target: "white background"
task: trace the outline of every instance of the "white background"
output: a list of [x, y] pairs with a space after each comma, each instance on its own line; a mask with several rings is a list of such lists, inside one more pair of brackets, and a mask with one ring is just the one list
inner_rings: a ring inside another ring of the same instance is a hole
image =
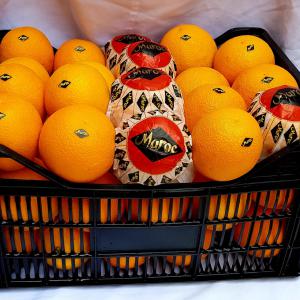
[[[103, 45], [114, 35], [129, 32], [137, 32], [159, 41], [163, 33], [171, 27], [180, 23], [195, 23], [206, 29], [215, 37], [232, 27], [247, 26], [254, 26], [266, 28], [276, 41], [299, 68], [300, 64], [300, 0], [196, 0], [59, 0], [0, 0], [0, 29], [9, 29], [17, 26], [28, 25], [37, 27], [47, 34], [53, 45], [58, 47], [64, 40], [77, 37], [85, 37]], [[300, 278], [283, 278], [279, 279], [240, 280], [215, 282], [135, 285], [121, 285], [90, 287], [60, 288], [14, 289], [0, 291], [0, 300], [8, 300], [20, 299], [24, 300], [35, 299], [131, 299], [152, 300], [156, 298], [169, 300], [218, 299], [226, 300], [239, 299], [267, 299], [278, 300], [287, 299], [291, 300], [300, 299]]]
[[300, 296], [300, 279], [294, 278], [282, 279], [273, 279], [257, 280], [242, 280], [211, 282], [183, 283], [148, 284], [146, 285], [137, 284], [133, 285], [112, 285], [89, 287], [52, 288], [18, 289], [3, 290], [0, 294], [0, 300], [62, 300], [81, 300], [85, 299], [90, 300], [96, 299], [105, 300], [114, 300], [118, 299], [127, 300], [200, 300], [232, 300], [236, 299], [243, 300], [266, 300], [270, 299], [275, 300], [299, 300]]

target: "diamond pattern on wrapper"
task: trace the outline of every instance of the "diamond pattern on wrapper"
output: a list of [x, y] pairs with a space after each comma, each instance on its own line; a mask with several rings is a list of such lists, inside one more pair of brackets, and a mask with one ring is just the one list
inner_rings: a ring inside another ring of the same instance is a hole
[[264, 142], [262, 154], [260, 160], [262, 160], [285, 147], [292, 145], [295, 141], [299, 140], [300, 128], [300, 90], [294, 87], [284, 86], [273, 88], [256, 94], [248, 110], [250, 114], [252, 114], [260, 126]]
[[288, 145], [292, 144], [297, 138], [298, 137], [295, 126], [292, 124], [288, 130], [286, 131], [284, 135], [287, 146]]
[[[191, 182], [194, 175], [191, 157], [192, 145], [191, 137], [183, 129], [185, 125], [184, 121], [180, 120], [174, 122], [171, 116], [172, 112], [168, 111], [162, 116], [158, 110], [155, 117], [161, 117], [163, 116], [177, 125], [183, 135], [184, 141], [184, 150], [182, 159], [177, 164], [174, 168], [164, 173], [158, 174], [152, 174], [142, 171], [136, 167], [130, 160], [127, 146], [128, 144], [128, 136], [132, 127], [142, 121], [133, 119], [128, 120], [129, 127], [125, 129], [121, 128], [116, 128], [116, 136], [122, 139], [122, 142], [116, 144], [114, 164], [113, 165], [114, 174], [119, 178], [122, 183], [128, 183], [153, 184], [152, 180], [148, 180], [150, 176], [155, 181], [155, 185], [163, 183], [178, 182]], [[119, 166], [120, 156], [122, 161], [129, 161], [129, 163], [126, 170], [122, 170]], [[137, 173], [138, 171], [138, 181], [131, 181], [129, 174]], [[146, 128], [139, 137], [138, 135], [138, 140], [140, 141], [144, 138], [147, 143], [148, 133], [143, 138], [143, 133], [145, 133]], [[154, 162], [159, 163], [165, 161], [162, 158], [159, 160], [154, 159]], [[171, 147], [175, 145], [175, 141], [170, 143]], [[151, 137], [155, 140], [155, 135]], [[169, 158], [173, 156], [165, 156]], [[124, 141], [122, 137], [125, 137]]]
[[[131, 87], [121, 81], [120, 77], [112, 84], [111, 93], [111, 98], [108, 106], [107, 115], [111, 120], [115, 127], [121, 127], [123, 123], [130, 119], [138, 117], [140, 119], [144, 118], [151, 112], [153, 112], [158, 109], [161, 113], [172, 110], [173, 120], [181, 120], [184, 118], [183, 113], [183, 99], [176, 83], [171, 79], [168, 85], [160, 89], [155, 90], [131, 88]], [[150, 85], [152, 80], [159, 80], [158, 75], [147, 77], [146, 81], [147, 83], [149, 79]], [[140, 81], [145, 80], [141, 76]], [[133, 80], [137, 80], [133, 75]], [[143, 115], [136, 115], [141, 114]]]

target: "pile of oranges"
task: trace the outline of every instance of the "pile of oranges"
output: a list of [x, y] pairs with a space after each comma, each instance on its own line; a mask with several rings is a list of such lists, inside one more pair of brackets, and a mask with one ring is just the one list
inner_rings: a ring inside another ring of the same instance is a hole
[[[49, 170], [67, 180], [75, 182], [93, 182], [110, 170], [114, 155], [114, 129], [110, 121], [105, 115], [110, 97], [110, 88], [115, 78], [109, 68], [105, 66], [105, 56], [101, 48], [87, 40], [75, 39], [64, 42], [55, 53], [47, 37], [37, 29], [30, 27], [20, 27], [9, 31], [1, 40], [0, 65], [0, 92], [1, 130], [0, 143], [6, 145], [29, 159], [40, 158]], [[251, 170], [259, 159], [263, 144], [259, 126], [252, 116], [245, 112], [257, 92], [281, 85], [297, 86], [296, 80], [287, 71], [276, 65], [273, 51], [267, 43], [258, 37], [249, 35], [238, 36], [227, 41], [218, 48], [209, 33], [195, 25], [183, 24], [170, 29], [162, 38], [161, 44], [169, 50], [177, 65], [177, 74], [176, 81], [184, 98], [184, 111], [188, 129], [192, 132], [193, 144], [193, 161], [198, 172], [212, 180], [225, 181], [237, 178]], [[0, 159], [0, 171], [18, 171], [23, 167], [9, 159]]]
[[[110, 172], [114, 157], [115, 143], [115, 128], [105, 114], [110, 98], [110, 88], [116, 77], [105, 64], [105, 56], [101, 48], [92, 42], [80, 39], [66, 40], [55, 53], [46, 36], [40, 30], [30, 27], [20, 27], [9, 31], [1, 41], [0, 58], [0, 143], [5, 145], [69, 181], [81, 183], [118, 184], [118, 180]], [[174, 27], [163, 36], [161, 44], [169, 50], [177, 65], [176, 81], [184, 98], [184, 112], [188, 129], [192, 132], [193, 142], [193, 160], [196, 172], [194, 181], [226, 181], [236, 179], [251, 170], [259, 160], [263, 145], [262, 133], [256, 120], [246, 111], [257, 92], [281, 85], [297, 86], [297, 82], [290, 73], [275, 64], [274, 53], [267, 43], [258, 37], [247, 35], [232, 38], [218, 48], [209, 33], [195, 25], [184, 24]], [[8, 158], [0, 158], [0, 178], [11, 179], [47, 180], [39, 175]], [[123, 199], [120, 208], [118, 199], [102, 200], [100, 206], [100, 223], [108, 222], [108, 205], [111, 211], [110, 222], [118, 221], [118, 209], [122, 213], [128, 209], [128, 203]], [[85, 231], [82, 237], [77, 229], [70, 236], [70, 229], [64, 228], [65, 253], [70, 252], [70, 239], [74, 238], [74, 251], [89, 253], [89, 232]], [[140, 222], [148, 222], [151, 214], [151, 222], [158, 222], [159, 199], [153, 199], [151, 213], [149, 213], [149, 200], [142, 200]], [[249, 199], [243, 194], [237, 202], [237, 195], [231, 195], [228, 218], [233, 217], [235, 210], [239, 218], [247, 214], [246, 203]], [[62, 217], [65, 222], [79, 223], [79, 199], [72, 199], [72, 219], [69, 213], [68, 198], [62, 200]], [[221, 196], [221, 205], [214, 195], [210, 198], [209, 219], [216, 218], [216, 207], [220, 205], [217, 219], [224, 219], [227, 200]], [[171, 221], [176, 221], [181, 212], [184, 218], [189, 202], [185, 199], [179, 214], [179, 199], [173, 199]], [[39, 222], [38, 198], [31, 197], [30, 207], [33, 222]], [[48, 253], [52, 252], [49, 232], [45, 232], [43, 246], [36, 235], [37, 245]], [[41, 196], [42, 220], [46, 222], [50, 221], [47, 198]], [[20, 197], [21, 220], [29, 221], [26, 197]], [[88, 199], [82, 199], [83, 223], [88, 223], [90, 209]], [[10, 203], [11, 216], [14, 221], [18, 220], [16, 199], [11, 196]], [[58, 201], [56, 197], [51, 197], [52, 218], [55, 222], [58, 215]], [[169, 199], [163, 199], [162, 222], [168, 221]], [[137, 221], [140, 201], [132, 201], [132, 220]], [[0, 203], [3, 220], [8, 220], [6, 204], [2, 196]], [[14, 228], [17, 250], [21, 248], [19, 228]], [[59, 230], [54, 229], [55, 248], [60, 248]], [[62, 260], [56, 260], [56, 267], [71, 269], [71, 261], [66, 261], [67, 266], [62, 266]], [[204, 247], [208, 248], [212, 233], [208, 227]], [[30, 231], [24, 231], [25, 238], [30, 246]], [[272, 195], [269, 204], [271, 209], [277, 196]], [[279, 202], [284, 200], [286, 191], [281, 191]], [[75, 259], [75, 267], [81, 266], [81, 259]], [[84, 249], [78, 249], [83, 238]], [[142, 257], [138, 264], [145, 263]], [[246, 244], [243, 238], [240, 245]], [[228, 230], [233, 225], [226, 225]], [[54, 263], [49, 259], [49, 266]], [[117, 263], [111, 259], [112, 265]], [[167, 261], [172, 262], [171, 256]], [[8, 230], [5, 234], [9, 238]], [[175, 262], [179, 265], [182, 261]]]

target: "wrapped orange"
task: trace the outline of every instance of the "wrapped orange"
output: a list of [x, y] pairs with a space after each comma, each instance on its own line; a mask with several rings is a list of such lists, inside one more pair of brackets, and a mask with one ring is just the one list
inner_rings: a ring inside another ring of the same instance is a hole
[[151, 40], [146, 37], [141, 35], [135, 34], [128, 34], [124, 35], [119, 35], [114, 37], [111, 41], [107, 42], [105, 46], [106, 66], [114, 73], [115, 66], [116, 66], [119, 59], [120, 55], [124, 49], [125, 48], [129, 45], [136, 42], [143, 41], [149, 41]]
[[300, 89], [284, 85], [282, 86], [276, 87], [263, 92], [258, 93], [252, 102], [249, 108], [249, 111], [259, 124], [263, 134], [264, 144], [261, 159], [265, 158], [285, 147], [289, 146], [296, 141], [299, 140], [300, 130]]
[[191, 157], [191, 137], [189, 132], [185, 129], [185, 125], [182, 119], [176, 121], [172, 120], [172, 111], [161, 113], [157, 110], [154, 116], [148, 117], [142, 120], [132, 119], [128, 121], [129, 127], [125, 129], [119, 128], [116, 129], [116, 140], [115, 157], [113, 167], [115, 175], [119, 178], [122, 183], [140, 183], [146, 185], [157, 185], [162, 183], [177, 182], [191, 182], [193, 178], [192, 162]]
[[134, 43], [125, 48], [119, 58], [117, 70], [117, 74], [123, 74], [127, 72], [141, 67], [145, 67], [150, 68], [159, 69], [167, 73], [170, 77], [175, 78], [176, 76], [176, 65], [174, 60], [167, 48], [157, 43], [150, 41], [142, 41], [140, 42]]
[[124, 129], [128, 127], [131, 120], [140, 120], [146, 117], [155, 115], [155, 111], [162, 113], [169, 111], [173, 113], [169, 115], [171, 119], [183, 122], [184, 118], [183, 107], [183, 99], [179, 88], [173, 79], [163, 71], [149, 68], [140, 68], [124, 74], [113, 83], [111, 90], [111, 98], [108, 107], [107, 115], [111, 120], [115, 127], [119, 127]]

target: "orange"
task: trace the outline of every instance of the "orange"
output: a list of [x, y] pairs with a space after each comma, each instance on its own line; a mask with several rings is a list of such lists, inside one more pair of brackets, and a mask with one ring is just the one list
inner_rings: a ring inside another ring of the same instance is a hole
[[[70, 222], [75, 224], [78, 224], [80, 220], [80, 204], [79, 206], [80, 199], [76, 198], [71, 198], [70, 201], [72, 206], [70, 208], [69, 206], [69, 200], [66, 196], [61, 199], [62, 203], [62, 217], [64, 221], [68, 223]], [[85, 198], [83, 198], [82, 200], [81, 198], [82, 206], [82, 218], [80, 223], [89, 223], [90, 219], [89, 212], [89, 199]], [[72, 222], [71, 222], [70, 215], [70, 210], [71, 208], [72, 214]]]
[[15, 57], [8, 59], [1, 63], [4, 64], [19, 64], [24, 66], [30, 69], [41, 79], [44, 84], [47, 82], [50, 77], [47, 71], [44, 66], [37, 61], [29, 57]]
[[[211, 221], [219, 220], [236, 218], [240, 218], [244, 216], [247, 212], [251, 203], [251, 197], [248, 197], [248, 193], [243, 193], [238, 196], [238, 194], [225, 195], [227, 194], [218, 195], [214, 195], [210, 197], [208, 209], [208, 214], [207, 219]], [[224, 224], [219, 224], [215, 226], [211, 225], [207, 225], [208, 229], [213, 230], [214, 226], [217, 231], [221, 231], [224, 229], [229, 229], [232, 227], [232, 223], [227, 224], [223, 223]], [[193, 215], [197, 217], [200, 207], [200, 203], [199, 199], [194, 198], [193, 203]]]
[[82, 64], [85, 64], [90, 66], [94, 68], [102, 75], [105, 80], [107, 84], [108, 89], [110, 90], [111, 88], [112, 83], [115, 81], [115, 78], [111, 71], [104, 65], [100, 63], [92, 61], [83, 61]]
[[48, 168], [55, 173], [67, 180], [77, 182], [89, 182], [95, 180], [107, 172], [112, 165], [114, 156], [114, 148], [115, 144], [114, 140], [115, 134], [114, 127], [108, 118], [99, 110], [91, 106], [81, 104], [68, 106], [59, 110], [49, 117], [44, 124], [41, 131], [39, 143], [39, 150], [41, 157]]
[[81, 64], [67, 64], [55, 71], [46, 85], [45, 90], [45, 105], [48, 115], [50, 115], [59, 109], [72, 104], [86, 104], [91, 105], [106, 113], [107, 107], [109, 100], [109, 91], [105, 81], [101, 74], [93, 67]]
[[261, 64], [275, 64], [275, 58], [273, 52], [271, 48], [265, 41], [258, 37], [251, 35], [242, 35], [230, 39], [223, 43], [217, 51], [214, 60], [213, 67], [220, 72], [226, 77], [230, 84], [232, 84], [234, 80], [238, 75], [242, 71], [254, 66]]
[[[46, 178], [40, 175], [34, 171], [26, 167], [22, 167], [24, 168], [14, 171], [6, 171], [0, 172], [0, 178], [7, 179], [27, 180], [47, 180]], [[37, 157], [33, 159], [34, 163], [35, 163], [45, 168], [45, 167], [44, 163]]]
[[[160, 221], [164, 223], [170, 221], [174, 222], [178, 220], [180, 216], [180, 198], [173, 198], [172, 207], [171, 206], [171, 200], [166, 198], [167, 199], [161, 199], [161, 201], [158, 199], [152, 199], [152, 203], [151, 222], [156, 223], [159, 221], [160, 202], [162, 203], [161, 215], [161, 219]], [[149, 215], [148, 217], [149, 211], [150, 201], [147, 199], [140, 199], [142, 200], [133, 199], [131, 202], [132, 207], [131, 208], [131, 217], [133, 221], [138, 221], [139, 206], [141, 205], [141, 209], [140, 222], [147, 222], [149, 219]], [[180, 219], [185, 220], [189, 204], [189, 199], [185, 197], [182, 201], [182, 214]], [[171, 208], [171, 216], [169, 221], [169, 212]]]
[[[45, 222], [49, 222], [50, 218], [48, 211], [48, 202], [47, 197], [42, 197], [38, 198], [34, 196], [29, 196], [30, 200], [29, 208], [27, 205], [27, 196], [20, 196], [18, 199], [14, 196], [9, 196], [9, 206], [6, 206], [4, 196], [0, 196], [0, 204], [2, 215], [3, 220], [9, 220], [7, 210], [10, 209], [11, 219], [14, 221], [19, 221], [17, 203], [19, 200], [20, 204], [21, 220], [25, 221], [32, 220], [36, 222], [40, 221], [39, 214], [38, 201], [42, 202], [41, 203], [41, 211], [42, 213], [41, 220]], [[0, 173], [0, 178], [7, 179], [32, 180], [48, 180], [30, 169], [26, 168], [21, 169], [16, 171], [4, 172]], [[51, 197], [50, 202], [51, 211], [52, 217], [52, 221], [57, 217], [58, 213], [58, 206], [56, 197]], [[34, 162], [44, 167], [46, 167], [41, 160], [37, 158], [34, 158]], [[29, 218], [29, 210], [31, 214], [31, 218]]]
[[176, 266], [180, 266], [189, 267], [191, 263], [192, 259], [192, 256], [190, 255], [180, 255], [176, 256], [167, 256], [166, 259], [170, 264], [173, 264], [175, 257], [175, 264]]
[[184, 98], [184, 103], [185, 119], [189, 130], [192, 131], [197, 121], [207, 114], [222, 108], [230, 107], [234, 108], [238, 108], [246, 110], [246, 106], [245, 102], [239, 93], [238, 93], [233, 89], [227, 86], [212, 84], [197, 87]]
[[[57, 269], [71, 270], [74, 263], [74, 268], [80, 267], [82, 262], [81, 258], [56, 258], [55, 255], [67, 254], [69, 255], [75, 253], [75, 254], [84, 253], [90, 253], [90, 236], [89, 232], [82, 232], [81, 234], [79, 229], [61, 228], [53, 228], [53, 230], [48, 228], [44, 228], [43, 232], [44, 240], [44, 251], [49, 254], [53, 254], [53, 259], [48, 257], [47, 261], [48, 265], [53, 266], [53, 260]], [[38, 245], [41, 252], [42, 250], [41, 241]], [[71, 239], [73, 239], [73, 243], [74, 249], [71, 248]], [[53, 248], [51, 243], [52, 239], [54, 242]], [[85, 257], [84, 262], [88, 261]], [[80, 248], [82, 244], [83, 248]], [[65, 267], [63, 266], [65, 262]], [[83, 239], [83, 241], [80, 240]]]
[[[219, 195], [221, 196], [214, 195], [210, 197], [209, 209], [208, 214], [208, 220], [215, 220], [231, 219], [235, 217], [238, 218], [242, 218], [247, 211], [247, 200], [248, 196], [247, 193], [242, 193], [239, 197], [238, 194], [225, 195]], [[232, 227], [232, 224], [226, 224], [225, 226], [222, 224], [216, 225], [216, 231], [222, 231], [223, 228], [228, 229]], [[209, 225], [208, 228], [213, 230], [214, 225]], [[248, 202], [250, 205], [250, 198]], [[226, 214], [227, 208], [228, 206], [228, 211]]]
[[[99, 209], [100, 221], [102, 223], [108, 223], [108, 219], [109, 211], [110, 209], [110, 219], [109, 223], [116, 223], [118, 219], [118, 211], [119, 201], [121, 201], [120, 216], [122, 216], [124, 212], [126, 204], [125, 200], [112, 199], [108, 200], [109, 199], [100, 199]], [[88, 223], [91, 221], [90, 216], [90, 205], [89, 199], [83, 197], [82, 201], [82, 218], [81, 223]], [[80, 207], [78, 198], [71, 198], [72, 208], [72, 223], [80, 223]], [[71, 222], [69, 213], [70, 209], [69, 204], [69, 199], [63, 196], [62, 201], [62, 217], [65, 222]], [[91, 198], [91, 200], [91, 206], [93, 203]], [[109, 201], [111, 202], [109, 206]], [[99, 220], [96, 221], [99, 222]]]
[[232, 87], [242, 95], [248, 106], [250, 105], [253, 99], [258, 92], [267, 90], [271, 88], [283, 85], [287, 85], [295, 87], [299, 87], [294, 77], [287, 71], [281, 67], [271, 64], [261, 64], [245, 70], [238, 75], [233, 83]]
[[[121, 212], [120, 210], [121, 217], [124, 213], [125, 209], [127, 206], [127, 200], [123, 199], [111, 199], [110, 202], [110, 223], [116, 223], [118, 219], [118, 212], [119, 202], [121, 202], [120, 206]], [[111, 184], [115, 185], [117, 184], [121, 184], [121, 183], [114, 175], [109, 172], [107, 172], [92, 183], [97, 184]], [[107, 223], [108, 221], [109, 204], [109, 200], [107, 199], [102, 198], [101, 200], [100, 198], [100, 222], [103, 223]]]
[[[169, 263], [173, 264], [174, 260], [174, 257], [176, 257], [175, 261], [175, 265], [178, 266], [182, 266], [186, 267], [190, 266], [192, 260], [192, 256], [191, 255], [187, 255], [185, 256], [167, 256], [166, 258]], [[208, 250], [211, 246], [213, 236], [211, 230], [207, 229], [205, 232], [204, 240], [202, 249], [203, 248], [204, 250]], [[200, 257], [204, 258], [206, 256], [205, 254]]]
[[[110, 261], [107, 260], [112, 267], [117, 268], [115, 267], [119, 266], [120, 269], [125, 269], [128, 265], [128, 269], [134, 269], [136, 265], [139, 266], [141, 266], [145, 261], [145, 257], [139, 257], [131, 256], [127, 257], [123, 256], [124, 257], [115, 258], [117, 257], [112, 257], [108, 260]], [[119, 261], [119, 265], [118, 266], [118, 261]], [[127, 265], [127, 261], [128, 259], [128, 263]]]
[[13, 93], [21, 97], [22, 99], [27, 101], [34, 105], [34, 106], [42, 117], [44, 112], [44, 85], [42, 81], [32, 70], [27, 67], [23, 65], [17, 64], [0, 64], [0, 93], [6, 92], [9, 93]]
[[193, 159], [195, 168], [206, 177], [219, 181], [226, 181], [235, 179], [245, 174], [253, 168], [257, 162], [260, 156], [262, 150], [263, 142], [262, 134], [259, 126], [256, 120], [249, 114], [241, 109], [233, 108], [224, 108], [208, 114], [200, 119], [195, 126], [192, 132], [193, 144]]
[[1, 44], [1, 53], [0, 60], [1, 62], [13, 57], [29, 57], [34, 59], [44, 66], [48, 73], [49, 73], [53, 70], [54, 53], [53, 49], [47, 37], [39, 30], [35, 28], [31, 27], [17, 27], [6, 34], [3, 38]]
[[[253, 222], [245, 222], [244, 224], [240, 223], [234, 227], [234, 240], [242, 247], [246, 247], [249, 236], [253, 226], [253, 230], [250, 239], [249, 246], [258, 246], [279, 244], [283, 242], [285, 230], [285, 221], [278, 219], [273, 219], [271, 220], [267, 220], [255, 221], [252, 226]], [[248, 251], [248, 254], [253, 255], [257, 257], [265, 257], [265, 258], [278, 255], [280, 251], [280, 249], [273, 250], [269, 249], [270, 250], [264, 250]], [[252, 216], [254, 211], [254, 206], [252, 206], [246, 216]], [[263, 208], [258, 207], [257, 216], [261, 216], [263, 213]], [[271, 212], [266, 211], [266, 215]]]
[[215, 70], [211, 68], [205, 67], [195, 67], [187, 69], [177, 76], [175, 80], [180, 88], [184, 98], [192, 91], [196, 88], [203, 85], [212, 84], [230, 86], [226, 79], [222, 74]]
[[181, 24], [174, 27], [167, 32], [163, 37], [160, 43], [169, 49], [176, 62], [179, 73], [191, 67], [211, 67], [212, 65], [214, 56], [217, 50], [217, 47], [212, 37], [208, 32], [201, 28], [195, 25], [191, 24]]
[[[0, 93], [0, 143], [8, 147], [29, 159], [33, 159], [37, 152], [38, 139], [42, 125], [42, 122], [39, 114], [32, 104], [29, 103], [12, 94]], [[23, 166], [8, 158], [1, 158], [0, 163], [0, 169], [2, 170], [11, 171], [21, 169]]]
[[81, 39], [73, 39], [65, 42], [60, 46], [55, 55], [54, 64], [54, 68], [55, 70], [61, 66], [66, 64], [84, 61], [94, 61], [105, 65], [105, 58], [103, 53], [100, 47], [99, 47], [94, 43], [90, 41]]
[[[38, 233], [35, 229], [33, 232], [33, 243], [32, 245], [31, 237], [31, 233], [29, 229], [30, 228], [24, 227], [23, 229], [23, 233], [21, 233], [21, 230], [17, 227], [13, 227], [13, 230], [10, 231], [9, 228], [5, 227], [3, 229], [4, 240], [5, 242], [5, 246], [3, 245], [7, 252], [9, 253], [13, 252], [13, 247], [15, 251], [19, 253], [23, 252], [30, 253], [34, 248], [38, 237]], [[23, 250], [22, 241], [23, 239], [25, 248]], [[11, 236], [11, 231], [13, 234], [12, 238]]]
[[[267, 192], [262, 192], [260, 193], [259, 204], [260, 206], [268, 208], [273, 209], [276, 202], [276, 208], [274, 209], [280, 209], [285, 208], [283, 207], [289, 208], [294, 199], [295, 190], [273, 190], [269, 192], [269, 197]], [[253, 201], [256, 201], [257, 197], [257, 193], [253, 191], [252, 196]]]

